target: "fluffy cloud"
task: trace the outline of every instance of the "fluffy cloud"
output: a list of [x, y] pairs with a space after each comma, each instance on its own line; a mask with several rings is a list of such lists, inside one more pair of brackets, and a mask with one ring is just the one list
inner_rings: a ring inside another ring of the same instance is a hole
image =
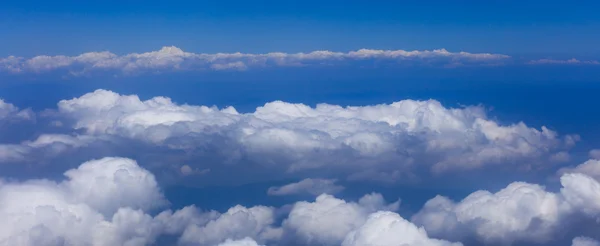
[[[262, 206], [246, 207], [237, 205], [222, 213], [215, 211], [203, 211], [191, 205], [175, 211], [167, 210], [154, 215], [149, 212], [168, 204], [156, 182], [154, 176], [131, 159], [110, 157], [85, 162], [77, 168], [66, 171], [64, 181], [32, 180], [20, 182], [0, 181], [0, 219], [5, 222], [0, 228], [0, 245], [152, 245], [165, 235], [177, 238], [172, 244], [201, 246], [210, 245], [235, 246], [280, 245], [341, 245], [345, 246], [366, 245], [380, 246], [413, 245], [460, 246], [460, 241], [474, 239], [484, 245], [497, 244], [511, 245], [518, 242], [547, 243], [569, 233], [581, 233], [573, 228], [584, 226], [596, 231], [600, 229], [595, 221], [600, 214], [600, 183], [591, 177], [578, 173], [565, 173], [561, 178], [562, 189], [556, 193], [548, 191], [540, 185], [516, 182], [497, 192], [477, 191], [457, 203], [440, 196], [428, 201], [420, 212], [409, 221], [394, 212], [399, 209], [399, 202], [387, 203], [380, 193], [367, 194], [355, 202], [343, 200], [326, 194], [319, 195], [314, 201], [300, 201], [293, 204], [286, 217], [279, 224], [274, 207]], [[594, 238], [578, 237], [573, 240], [573, 245], [598, 245]]]
[[398, 203], [387, 204], [381, 195], [376, 193], [366, 195], [357, 202], [348, 202], [325, 194], [321, 195], [313, 202], [298, 202], [294, 205], [287, 218], [283, 223], [284, 234], [283, 245], [289, 244], [298, 245], [341, 245], [345, 246], [362, 245], [386, 246], [399, 245], [463, 245], [459, 243], [454, 244], [446, 241], [431, 239], [422, 228], [418, 228], [413, 224], [392, 211], [398, 209]]
[[487, 191], [477, 191], [456, 203], [445, 197], [439, 196], [428, 201], [420, 212], [413, 216], [412, 221], [418, 225], [422, 225], [431, 235], [442, 238], [457, 240], [475, 240], [485, 244], [505, 244], [509, 245], [518, 242], [541, 243], [547, 243], [570, 231], [573, 225], [584, 224], [595, 220], [600, 214], [600, 183], [587, 175], [576, 173], [567, 173], [560, 178], [563, 188], [557, 193], [550, 192], [540, 185], [518, 182], [512, 183], [505, 188], [495, 193]]
[[0, 214], [5, 226], [0, 229], [0, 245], [147, 245], [155, 234], [151, 217], [143, 213], [139, 209], [158, 208], [166, 203], [152, 174], [141, 168], [133, 160], [118, 158], [104, 158], [83, 163], [79, 168], [65, 172], [66, 180], [59, 183], [46, 180], [32, 180], [21, 183], [4, 182], [0, 184]]
[[156, 51], [138, 54], [134, 53], [120, 56], [109, 52], [90, 52], [75, 56], [37, 56], [29, 59], [13, 56], [0, 59], [0, 69], [13, 73], [36, 72], [44, 72], [64, 69], [72, 74], [79, 74], [97, 71], [120, 71], [126, 73], [150, 71], [201, 70], [244, 70], [257, 67], [290, 66], [303, 66], [329, 64], [340, 64], [370, 60], [397, 63], [424, 64], [469, 65], [496, 64], [506, 60], [509, 56], [498, 54], [458, 52], [454, 53], [443, 49], [418, 51], [362, 49], [345, 53], [326, 51], [315, 51], [308, 53], [276, 53], [257, 54], [233, 53], [199, 54], [186, 52], [176, 47], [170, 46]]
[[308, 178], [298, 182], [289, 184], [279, 187], [272, 187], [268, 189], [267, 193], [270, 195], [283, 195], [304, 194], [319, 195], [325, 193], [330, 194], [334, 194], [342, 191], [345, 187], [335, 184], [337, 180], [323, 179], [316, 179]]
[[59, 101], [57, 113], [75, 123], [70, 126], [95, 137], [114, 136], [172, 149], [182, 150], [213, 161], [213, 165], [196, 166], [187, 163], [189, 170], [205, 170], [218, 171], [224, 164], [231, 165], [244, 162], [244, 166], [267, 168], [273, 172], [292, 174], [309, 170], [322, 169], [334, 170], [352, 180], [367, 179], [389, 182], [412, 179], [411, 173], [417, 170], [428, 170], [438, 173], [455, 170], [478, 169], [488, 165], [529, 164], [518, 168], [527, 169], [565, 155], [565, 151], [578, 140], [578, 136], [561, 136], [545, 127], [538, 129], [532, 128], [523, 123], [503, 125], [489, 118], [482, 107], [447, 108], [433, 100], [423, 101], [405, 100], [389, 104], [343, 107], [336, 105], [320, 104], [315, 107], [278, 101], [270, 102], [250, 113], [239, 113], [232, 107], [221, 109], [213, 107], [174, 104], [169, 98], [157, 97], [143, 101], [134, 95], [121, 95], [107, 90], [98, 90], [73, 99]]
[[[381, 195], [376, 193], [366, 195], [357, 202], [348, 202], [325, 194], [320, 196], [313, 202], [296, 202], [280, 227], [276, 221], [274, 208], [263, 206], [246, 207], [237, 205], [222, 213], [211, 211], [204, 212], [191, 205], [175, 211], [167, 210], [152, 216], [148, 212], [167, 204], [152, 174], [130, 159], [111, 157], [85, 162], [77, 168], [65, 171], [65, 180], [58, 182], [46, 180], [30, 180], [22, 182], [0, 182], [0, 218], [4, 222], [0, 229], [0, 245], [116, 245], [137, 246], [155, 244], [160, 237], [167, 235], [178, 237], [178, 245], [213, 246], [252, 246], [265, 245], [312, 245], [319, 242], [323, 245], [373, 245], [391, 245], [395, 243], [405, 243], [409, 245], [459, 245], [429, 238], [426, 232], [392, 212], [378, 212], [398, 209], [398, 203], [387, 204]], [[395, 236], [375, 229], [389, 226]]]
[[19, 108], [12, 104], [6, 102], [2, 99], [0, 99], [0, 121], [11, 120], [29, 120], [33, 119], [35, 115], [31, 109], [27, 109], [21, 110]]
[[288, 237], [292, 237], [294, 242], [304, 245], [339, 245], [344, 239], [348, 233], [364, 224], [369, 214], [381, 210], [397, 209], [397, 204], [386, 205], [382, 196], [378, 194], [368, 195], [362, 198], [358, 203], [350, 202], [336, 198], [330, 195], [323, 194], [316, 198], [315, 202], [299, 202], [294, 205], [287, 219], [283, 222], [283, 227], [288, 234]]
[[427, 233], [423, 228], [419, 228], [395, 213], [389, 212], [378, 212], [370, 215], [366, 222], [359, 228], [349, 233], [343, 241], [342, 246], [362, 246], [366, 245], [375, 246], [418, 245], [427, 246], [462, 246], [462, 243], [454, 243], [442, 240], [432, 239], [428, 237]]
[[23, 182], [0, 182], [0, 218], [4, 222], [0, 229], [0, 245], [125, 245], [132, 246], [153, 244], [160, 235], [182, 235], [181, 243], [187, 245], [215, 245], [222, 242], [226, 245], [251, 245], [248, 240], [241, 240], [248, 236], [258, 237], [259, 230], [268, 239], [277, 238], [280, 232], [267, 230], [273, 221], [271, 208], [261, 206], [249, 208], [237, 206], [222, 214], [214, 211], [202, 212], [191, 205], [176, 211], [167, 210], [153, 217], [147, 212], [168, 204], [158, 186], [153, 174], [142, 168], [134, 160], [122, 158], [104, 158], [83, 163], [77, 168], [65, 172], [66, 180], [59, 182], [44, 180], [31, 180]]
[[569, 167], [561, 168], [558, 172], [558, 174], [573, 173], [578, 173], [585, 174], [599, 181], [600, 181], [600, 160], [596, 159], [591, 159], [577, 166], [573, 167]]
[[[270, 226], [275, 222], [274, 209], [269, 207], [259, 206], [248, 208], [239, 205], [229, 209], [226, 213], [222, 214], [217, 218], [203, 225], [192, 224], [186, 228], [179, 241], [182, 245], [207, 245], [205, 246], [215, 245], [228, 239], [243, 239], [249, 237], [266, 241], [280, 238], [281, 231]], [[247, 240], [245, 243], [248, 244]]]

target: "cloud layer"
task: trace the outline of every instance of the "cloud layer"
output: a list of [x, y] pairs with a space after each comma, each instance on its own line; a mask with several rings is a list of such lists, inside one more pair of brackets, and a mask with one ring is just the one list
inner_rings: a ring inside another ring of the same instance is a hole
[[131, 74], [142, 72], [163, 72], [187, 70], [243, 70], [255, 68], [347, 64], [367, 61], [372, 62], [419, 64], [424, 65], [447, 66], [497, 64], [509, 58], [509, 56], [498, 54], [458, 52], [450, 52], [444, 49], [418, 51], [362, 49], [345, 53], [328, 51], [315, 51], [307, 53], [285, 53], [277, 52], [262, 54], [230, 53], [201, 54], [186, 52], [176, 47], [170, 46], [159, 50], [140, 54], [136, 53], [122, 55], [118, 55], [108, 52], [90, 52], [75, 56], [37, 56], [29, 59], [11, 56], [6, 58], [0, 58], [0, 69], [12, 73], [36, 73], [60, 70], [76, 75], [100, 71], [110, 71]]
[[[85, 162], [77, 168], [65, 172], [65, 179], [60, 182], [44, 180], [30, 180], [23, 182], [0, 182], [0, 217], [4, 222], [0, 228], [0, 245], [125, 245], [129, 246], [154, 244], [161, 236], [174, 235], [178, 245], [260, 245], [312, 245], [316, 242], [325, 245], [396, 245], [401, 242], [410, 245], [459, 245], [429, 238], [424, 230], [420, 229], [393, 212], [378, 212], [398, 209], [398, 203], [387, 204], [381, 195], [373, 193], [365, 196], [357, 202], [348, 202], [325, 194], [320, 196], [313, 202], [299, 202], [293, 205], [288, 217], [279, 225], [275, 220], [275, 208], [264, 206], [246, 207], [238, 205], [223, 213], [200, 210], [191, 205], [176, 211], [166, 210], [152, 217], [148, 211], [167, 205], [153, 175], [130, 159], [112, 157]], [[387, 234], [378, 236], [380, 227], [390, 227]]]
[[12, 144], [0, 144], [0, 162], [33, 162], [61, 157], [68, 153], [89, 153], [96, 148], [114, 150], [108, 153], [124, 153], [122, 149], [134, 151], [135, 156], [160, 150], [162, 155], [147, 158], [163, 163], [170, 162], [169, 157], [180, 158], [173, 174], [188, 176], [201, 175], [209, 177], [202, 182], [209, 182], [211, 177], [222, 175], [231, 176], [230, 167], [237, 167], [241, 173], [254, 173], [243, 177], [269, 180], [276, 174], [291, 178], [311, 178], [298, 183], [271, 189], [270, 194], [290, 194], [302, 189], [314, 195], [324, 192], [334, 193], [342, 189], [326, 180], [339, 179], [347, 181], [367, 180], [387, 183], [406, 182], [418, 182], [423, 175], [438, 175], [451, 172], [490, 169], [527, 170], [544, 168], [555, 163], [569, 160], [568, 150], [580, 139], [577, 135], [561, 135], [544, 127], [537, 129], [520, 122], [513, 124], [502, 124], [488, 117], [485, 108], [478, 106], [448, 108], [434, 100], [422, 101], [404, 100], [388, 104], [343, 107], [337, 105], [319, 104], [315, 107], [278, 101], [270, 102], [250, 113], [239, 113], [233, 106], [220, 109], [213, 107], [175, 104], [169, 98], [157, 97], [142, 101], [137, 95], [121, 95], [107, 90], [98, 90], [76, 98], [60, 101], [52, 117], [61, 121], [61, 128], [71, 134], [43, 134], [34, 139]]
[[[596, 221], [600, 213], [600, 183], [584, 174], [564, 174], [561, 178], [562, 188], [557, 192], [552, 192], [539, 185], [515, 181], [499, 192], [477, 191], [457, 203], [441, 196], [433, 198], [409, 221], [398, 214], [399, 202], [389, 203], [378, 193], [367, 194], [354, 203], [325, 194], [320, 195], [313, 201], [299, 201], [282, 210], [267, 206], [246, 207], [237, 205], [222, 213], [189, 206], [174, 211], [170, 210], [155, 213], [151, 211], [169, 206], [152, 174], [130, 159], [109, 157], [90, 161], [64, 173], [64, 180], [58, 182], [36, 179], [19, 182], [0, 181], [0, 217], [4, 222], [0, 228], [0, 245], [151, 245], [171, 237], [170, 245], [220, 245], [224, 246], [287, 245], [307, 246], [311, 245], [344, 246], [372, 245], [381, 246], [413, 245], [460, 246], [462, 241], [478, 242], [470, 245], [521, 245], [518, 243], [538, 243], [547, 244], [573, 234], [581, 233], [577, 226], [586, 226], [588, 234], [573, 237], [572, 246], [599, 245], [597, 240], [589, 236], [596, 236], [600, 228]], [[281, 221], [277, 214], [284, 214]]]

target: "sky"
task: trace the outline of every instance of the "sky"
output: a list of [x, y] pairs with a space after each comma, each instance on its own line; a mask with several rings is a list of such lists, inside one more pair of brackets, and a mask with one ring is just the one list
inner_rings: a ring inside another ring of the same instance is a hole
[[104, 245], [261, 246], [534, 245], [600, 245], [600, 110], [596, 99], [600, 88], [600, 3], [589, 1], [228, 1], [2, 1], [0, 5], [0, 216], [0, 245]]

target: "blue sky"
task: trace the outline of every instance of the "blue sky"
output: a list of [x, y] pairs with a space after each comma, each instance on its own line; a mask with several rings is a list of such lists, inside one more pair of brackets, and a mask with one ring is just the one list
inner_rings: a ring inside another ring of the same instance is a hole
[[600, 245], [600, 136], [600, 108], [596, 99], [600, 88], [600, 3], [595, 1], [174, 1], [2, 1], [0, 8], [0, 218], [8, 227], [0, 226], [0, 245], [155, 245], [210, 246], [515, 245]]
[[367, 3], [363, 1], [229, 1], [88, 1], [84, 3], [76, 1], [5, 1], [0, 5], [3, 39], [0, 55], [32, 56], [42, 54], [76, 54], [94, 50], [108, 50], [119, 54], [155, 50], [165, 45], [172, 45], [194, 52], [233, 52], [237, 51], [257, 53], [273, 51], [296, 52], [324, 49], [344, 51], [362, 48], [395, 49], [428, 49], [445, 48], [451, 50], [477, 52], [493, 52], [522, 55], [539, 54], [552, 56], [569, 55], [600, 55], [598, 47], [600, 19], [595, 12], [600, 7], [596, 1], [459, 1], [379, 1]]

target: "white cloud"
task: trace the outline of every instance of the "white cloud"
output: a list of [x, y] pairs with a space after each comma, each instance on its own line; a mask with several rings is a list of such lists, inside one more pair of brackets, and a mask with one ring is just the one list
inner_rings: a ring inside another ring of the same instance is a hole
[[[77, 168], [65, 172], [65, 180], [58, 182], [46, 180], [31, 180], [20, 182], [0, 182], [0, 219], [4, 222], [0, 226], [0, 245], [100, 245], [117, 245], [138, 246], [154, 244], [163, 235], [177, 236], [179, 245], [210, 246], [214, 245], [231, 246], [286, 245], [284, 238], [296, 240], [295, 245], [309, 245], [313, 242], [321, 242], [325, 245], [339, 245], [344, 241], [346, 245], [387, 245], [391, 242], [405, 242], [409, 245], [420, 245], [425, 242], [434, 245], [452, 245], [441, 241], [429, 239], [426, 233], [392, 212], [369, 214], [382, 210], [398, 210], [398, 202], [387, 205], [381, 195], [375, 193], [366, 195], [357, 202], [347, 202], [325, 194], [318, 197], [315, 202], [297, 202], [280, 228], [276, 220], [274, 208], [265, 206], [244, 207], [238, 204], [224, 213], [213, 211], [204, 212], [191, 205], [175, 211], [167, 210], [152, 217], [148, 212], [167, 204], [152, 174], [130, 159], [109, 157], [83, 163]], [[396, 224], [395, 220], [403, 225], [393, 227], [392, 232], [402, 236], [396, 238], [386, 233], [384, 238], [378, 236], [374, 228]], [[381, 218], [381, 214], [390, 219]]]
[[34, 119], [35, 115], [31, 109], [27, 109], [21, 110], [13, 104], [5, 102], [3, 99], [0, 99], [0, 120], [29, 120]]
[[262, 54], [231, 53], [199, 54], [186, 52], [176, 47], [171, 46], [155, 51], [140, 54], [134, 53], [120, 56], [109, 52], [90, 52], [75, 56], [37, 56], [29, 59], [13, 56], [0, 59], [0, 69], [13, 73], [38, 72], [45, 72], [63, 69], [75, 74], [112, 70], [127, 73], [132, 73], [148, 71], [203, 70], [244, 70], [257, 67], [288, 66], [305, 66], [327, 64], [342, 64], [365, 60], [377, 60], [401, 63], [442, 64], [459, 64], [473, 65], [498, 64], [509, 58], [509, 56], [498, 54], [458, 52], [457, 53], [449, 52], [445, 49], [417, 51], [391, 50], [381, 50], [363, 49], [346, 53], [326, 51], [315, 51], [308, 53], [281, 53], [277, 52]]
[[259, 206], [248, 208], [238, 205], [230, 209], [225, 213], [203, 225], [192, 224], [186, 228], [179, 241], [183, 245], [204, 245], [208, 246], [215, 245], [228, 239], [238, 240], [250, 237], [263, 241], [277, 239], [279, 238], [281, 233], [278, 229], [271, 227], [275, 220], [274, 213], [274, 209], [270, 207]]
[[432, 239], [428, 237], [427, 233], [423, 228], [419, 228], [395, 213], [389, 212], [377, 212], [370, 215], [365, 223], [361, 226], [347, 235], [343, 241], [342, 246], [362, 246], [366, 245], [375, 246], [418, 245], [421, 246], [462, 246], [462, 243], [454, 243], [442, 240]]
[[[437, 173], [455, 170], [479, 169], [485, 166], [524, 163], [531, 165], [542, 164], [554, 160], [564, 160], [568, 155], [565, 151], [575, 143], [579, 136], [561, 136], [545, 127], [538, 129], [532, 128], [523, 123], [503, 125], [489, 118], [482, 107], [447, 108], [433, 100], [423, 101], [405, 100], [389, 104], [343, 107], [336, 105], [320, 104], [315, 107], [278, 101], [270, 102], [250, 113], [240, 114], [232, 107], [221, 109], [213, 107], [174, 104], [169, 98], [157, 97], [143, 101], [134, 95], [120, 95], [110, 91], [98, 90], [73, 99], [59, 101], [58, 113], [74, 122], [73, 128], [94, 136], [116, 136], [169, 148], [209, 154], [223, 163], [234, 164], [243, 160], [274, 171], [278, 170], [291, 174], [309, 170], [329, 169], [353, 179], [369, 179], [387, 182], [395, 182], [411, 176], [411, 172], [417, 169], [428, 169]], [[219, 167], [195, 166], [187, 164], [192, 170], [218, 169]], [[209, 153], [205, 149], [215, 149]]]
[[596, 180], [600, 181], [600, 160], [595, 159], [591, 159], [577, 166], [573, 167], [569, 167], [561, 168], [558, 172], [559, 176], [560, 175], [567, 173], [581, 173], [596, 179]]
[[585, 237], [576, 237], [578, 238], [574, 238], [572, 242], [572, 246], [600, 246], [600, 242], [591, 238]]
[[29, 161], [38, 162], [42, 159], [52, 158], [58, 156], [76, 148], [84, 147], [94, 142], [101, 141], [104, 139], [86, 135], [46, 134], [42, 134], [32, 141], [24, 141], [19, 144], [0, 144], [0, 162], [27, 162]]
[[[348, 233], [364, 224], [369, 214], [381, 210], [387, 210], [390, 206], [385, 204], [382, 196], [378, 194], [361, 200], [357, 203], [351, 202], [347, 202], [329, 195], [324, 194], [317, 197], [315, 202], [299, 202], [294, 205], [288, 217], [283, 224], [284, 230], [289, 234], [288, 237], [293, 237], [293, 241], [305, 245], [339, 245], [344, 239]], [[392, 208], [397, 208], [397, 205], [391, 205]]]
[[84, 163], [78, 168], [65, 172], [66, 180], [59, 183], [45, 180], [32, 180], [21, 183], [0, 183], [0, 217], [5, 225], [0, 228], [0, 245], [127, 245], [147, 245], [155, 235], [154, 225], [150, 222], [152, 218], [136, 209], [148, 209], [163, 205], [165, 202], [152, 174], [141, 168], [132, 160], [119, 158], [105, 158]]
[[222, 243], [217, 246], [259, 246], [253, 239], [249, 238], [244, 238], [246, 239], [237, 240], [233, 240], [229, 239]]
[[566, 60], [546, 59], [541, 59], [529, 61], [528, 64], [535, 65], [554, 64], [558, 64], [562, 65], [566, 64], [577, 65], [600, 65], [600, 62], [595, 60], [591, 60], [583, 61], [573, 58], [571, 59]]
[[280, 187], [272, 187], [268, 189], [267, 193], [270, 195], [285, 195], [304, 194], [319, 195], [324, 193], [331, 194], [335, 194], [344, 190], [344, 187], [340, 185], [336, 185], [336, 180], [324, 179], [317, 179], [307, 178], [295, 183], [291, 183]]
[[485, 244], [512, 244], [516, 242], [543, 243], [548, 243], [567, 230], [574, 224], [584, 223], [588, 220], [593, 221], [600, 213], [600, 183], [586, 175], [575, 173], [568, 173], [561, 176], [561, 183], [563, 187], [558, 193], [548, 192], [543, 186], [521, 182], [514, 182], [496, 193], [491, 193], [487, 191], [477, 191], [456, 203], [447, 198], [439, 196], [428, 201], [419, 213], [413, 216], [412, 220], [415, 224], [424, 226], [429, 234], [437, 237], [456, 240], [475, 239]]
[[136, 209], [140, 209], [147, 210], [160, 207], [166, 203], [155, 179], [153, 174], [142, 168], [133, 160], [120, 158], [102, 158], [104, 159], [90, 161], [82, 164], [77, 168], [65, 172], [65, 176], [69, 178], [69, 182], [63, 184], [70, 190], [75, 199], [84, 201], [92, 208], [105, 214], [114, 214], [118, 208], [126, 206]]
[[[538, 185], [520, 182], [515, 182], [498, 192], [477, 191], [457, 203], [441, 196], [430, 200], [410, 222], [393, 212], [399, 208], [399, 202], [388, 204], [380, 193], [366, 194], [356, 202], [347, 201], [325, 194], [319, 196], [313, 201], [300, 201], [295, 203], [284, 220], [279, 224], [274, 208], [266, 206], [245, 207], [238, 204], [223, 213], [212, 211], [202, 211], [191, 205], [175, 211], [167, 210], [153, 216], [148, 212], [167, 204], [152, 174], [130, 159], [110, 157], [85, 162], [77, 168], [65, 172], [65, 180], [58, 182], [47, 180], [31, 180], [20, 182], [0, 181], [0, 218], [4, 222], [0, 227], [0, 245], [151, 245], [164, 235], [177, 237], [179, 245], [255, 246], [260, 245], [370, 245], [377, 246], [416, 245], [460, 246], [460, 241], [474, 237], [484, 244], [509, 244], [521, 242], [548, 243], [566, 231], [582, 226], [588, 219], [593, 227], [600, 213], [600, 183], [592, 178], [581, 173], [566, 173], [561, 178], [562, 190], [553, 193]], [[579, 237], [573, 240], [573, 245], [596, 245], [592, 238]]]

